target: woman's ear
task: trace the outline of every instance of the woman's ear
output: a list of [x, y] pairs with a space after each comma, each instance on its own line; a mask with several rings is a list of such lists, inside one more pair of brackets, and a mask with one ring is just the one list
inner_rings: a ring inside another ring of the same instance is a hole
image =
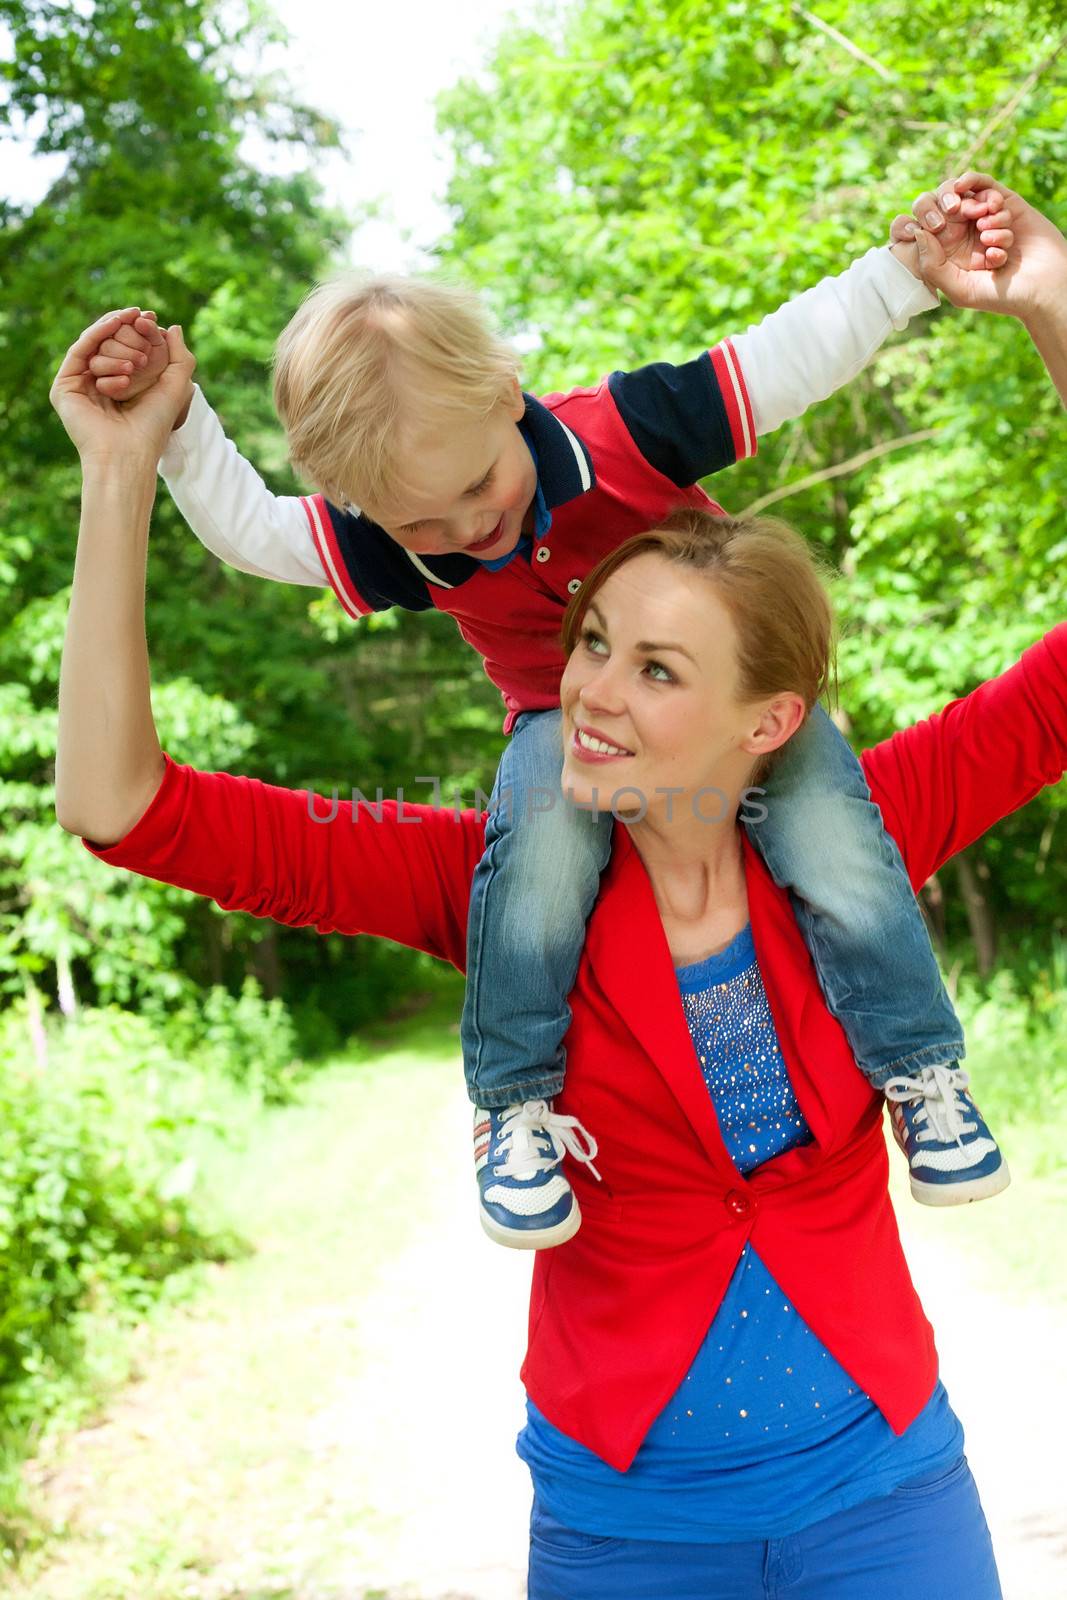
[[742, 743], [742, 748], [748, 753], [758, 756], [766, 756], [786, 743], [798, 730], [806, 719], [807, 711], [803, 698], [796, 693], [784, 693], [763, 704], [752, 732]]

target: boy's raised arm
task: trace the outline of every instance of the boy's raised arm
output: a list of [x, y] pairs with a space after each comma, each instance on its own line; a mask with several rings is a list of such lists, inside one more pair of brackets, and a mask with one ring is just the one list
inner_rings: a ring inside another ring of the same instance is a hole
[[838, 276], [826, 278], [731, 340], [743, 372], [757, 436], [773, 431], [848, 383], [865, 367], [892, 331], [903, 329], [914, 314], [937, 307], [937, 297], [895, 252], [906, 254], [902, 247], [874, 247]]
[[[841, 274], [825, 278], [743, 332], [721, 342], [710, 351], [714, 380], [730, 423], [732, 453], [723, 449], [722, 427], [700, 358], [678, 368], [662, 362], [633, 372], [612, 374], [611, 389], [646, 457], [680, 485], [694, 482], [755, 451], [757, 437], [772, 431], [853, 380], [893, 330], [902, 330], [916, 313], [936, 308], [937, 292], [922, 279], [913, 218], [895, 220], [889, 246], [871, 248]], [[985, 198], [937, 192], [939, 234], [964, 274], [994, 280], [1013, 251], [1012, 214], [997, 195], [995, 216]]]
[[184, 424], [171, 433], [159, 464], [160, 473], [185, 521], [205, 547], [230, 566], [253, 575], [301, 585], [323, 587], [329, 582], [313, 540], [304, 501], [298, 496], [275, 496], [225, 433], [218, 418], [196, 386]]

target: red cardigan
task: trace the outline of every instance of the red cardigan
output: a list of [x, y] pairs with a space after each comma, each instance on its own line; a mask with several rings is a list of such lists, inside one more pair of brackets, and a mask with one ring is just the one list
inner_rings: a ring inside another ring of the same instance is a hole
[[[922, 1409], [937, 1379], [934, 1340], [908, 1273], [890, 1201], [880, 1102], [854, 1064], [842, 1030], [829, 1014], [788, 901], [746, 843], [747, 886], [753, 935], [780, 1046], [813, 1140], [741, 1176], [726, 1151], [685, 1023], [671, 959], [646, 872], [624, 829], [619, 827], [573, 992], [564, 1108], [596, 1132], [603, 1183], [573, 1171], [585, 1219], [574, 1240], [536, 1256], [524, 1380], [535, 1405], [559, 1428], [623, 1471], [688, 1368], [717, 1310], [743, 1245], [750, 1240], [796, 1310], [900, 1433]], [[157, 797], [124, 841], [98, 852], [105, 861], [211, 896], [223, 906], [327, 931], [380, 934], [464, 966], [470, 878], [483, 847], [480, 816], [386, 803], [382, 817], [343, 804], [333, 822], [312, 821], [307, 794], [169, 763]], [[951, 855], [1062, 775], [1067, 761], [1067, 624], [1061, 624], [1006, 673], [863, 755], [864, 772], [917, 888]]]

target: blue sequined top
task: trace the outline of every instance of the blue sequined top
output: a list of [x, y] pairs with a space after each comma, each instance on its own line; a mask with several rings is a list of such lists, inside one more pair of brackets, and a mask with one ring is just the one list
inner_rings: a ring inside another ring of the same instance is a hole
[[[653, 1425], [629, 1470], [621, 1474], [551, 1425], [531, 1403], [517, 1447], [532, 1471], [537, 1496], [557, 1520], [584, 1533], [707, 1543], [786, 1537], [836, 1512], [885, 1494], [916, 1476], [951, 1465], [962, 1452], [962, 1430], [940, 1382], [922, 1413], [900, 1437], [793, 1308], [751, 1245], [745, 1247], [720, 1307], [688, 1373]], [[780, 1049], [748, 927], [723, 951], [704, 962], [677, 970], [683, 1008], [727, 1149], [742, 1173], [812, 1137], [797, 1101]]]

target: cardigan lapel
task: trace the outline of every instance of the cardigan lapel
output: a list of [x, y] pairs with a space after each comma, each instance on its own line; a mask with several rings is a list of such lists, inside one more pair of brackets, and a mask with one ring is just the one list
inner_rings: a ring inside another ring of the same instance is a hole
[[613, 856], [603, 879], [601, 893], [589, 925], [585, 948], [598, 982], [623, 1023], [664, 1078], [709, 1155], [735, 1185], [741, 1179], [725, 1147], [711, 1098], [704, 1083], [684, 1014], [672, 959], [647, 872], [623, 825], [615, 825]]
[[852, 1054], [839, 1024], [833, 1019], [824, 1003], [811, 955], [796, 919], [788, 891], [778, 888], [746, 832], [742, 831], [743, 856], [754, 946], [779, 1044], [797, 1100], [817, 1146], [824, 1150], [834, 1143], [835, 1105], [840, 1109], [840, 1090], [833, 1101], [827, 1098], [829, 1059], [843, 1053], [846, 1061]]

